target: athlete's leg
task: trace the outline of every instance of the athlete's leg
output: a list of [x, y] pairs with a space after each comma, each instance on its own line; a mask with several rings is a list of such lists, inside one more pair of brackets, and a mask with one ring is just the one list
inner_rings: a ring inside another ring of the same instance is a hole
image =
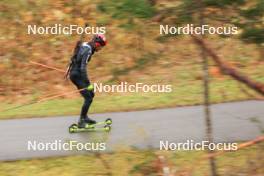
[[91, 89], [91, 91], [86, 89], [84, 90], [83, 90], [80, 92], [83, 97], [84, 97], [84, 101], [81, 112], [81, 117], [82, 117], [86, 118], [87, 116], [87, 114], [92, 103], [94, 95], [94, 93]]
[[[81, 90], [80, 93], [83, 97], [84, 98], [84, 102], [81, 109], [79, 124], [90, 123], [95, 123], [97, 122], [87, 117], [88, 112], [93, 100], [94, 94], [93, 90], [83, 89], [85, 90]], [[71, 81], [75, 84], [78, 89], [88, 88], [89, 84], [81, 79], [81, 76], [72, 74], [74, 75], [70, 75]]]

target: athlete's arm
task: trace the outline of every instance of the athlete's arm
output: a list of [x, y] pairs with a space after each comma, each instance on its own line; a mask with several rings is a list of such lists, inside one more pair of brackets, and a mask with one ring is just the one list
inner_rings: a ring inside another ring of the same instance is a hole
[[87, 75], [87, 70], [86, 68], [87, 64], [89, 61], [91, 57], [92, 52], [91, 52], [90, 48], [86, 47], [83, 48], [82, 57], [81, 64], [80, 71], [81, 69], [81, 74], [84, 80], [85, 80], [89, 83], [90, 82]]

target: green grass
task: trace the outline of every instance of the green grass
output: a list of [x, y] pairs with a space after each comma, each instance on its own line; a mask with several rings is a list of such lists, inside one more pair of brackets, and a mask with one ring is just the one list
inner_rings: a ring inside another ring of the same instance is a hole
[[119, 0], [109, 1], [105, 0], [103, 1], [97, 5], [97, 9], [102, 12], [107, 13], [111, 13], [113, 18], [122, 18], [134, 16], [134, 17], [143, 18], [151, 18], [155, 13], [155, 8], [151, 6], [149, 2], [145, 0], [136, 0], [132, 1], [128, 0]]
[[[193, 169], [193, 176], [201, 176], [209, 174], [208, 160], [202, 158], [206, 155], [205, 151], [156, 151], [150, 150], [142, 151], [127, 149], [112, 153], [101, 154], [99, 158], [97, 154], [90, 154], [79, 156], [73, 156], [52, 158], [40, 159], [24, 160], [9, 162], [0, 162], [0, 176], [11, 176], [15, 175], [22, 176], [36, 176], [34, 175], [43, 176], [55, 176], [59, 175], [63, 176], [86, 175], [112, 175], [116, 176], [133, 175], [158, 175], [155, 166], [158, 154], [164, 156], [169, 164], [170, 168], [175, 169], [177, 174], [190, 173], [191, 169]], [[234, 152], [226, 153], [217, 157], [218, 172], [222, 175], [252, 175], [253, 173], [258, 174], [263, 173], [262, 161], [258, 160], [261, 158], [261, 144]]]
[[[202, 82], [198, 80], [196, 81], [192, 81], [190, 85], [185, 82], [178, 82], [177, 84], [173, 84], [173, 91], [170, 93], [129, 93], [125, 94], [117, 93], [108, 94], [104, 93], [103, 94], [97, 93], [94, 100], [90, 110], [91, 113], [96, 113], [120, 111], [126, 111], [150, 109], [172, 107], [190, 105], [196, 105], [202, 103]], [[22, 104], [12, 104], [0, 103], [1, 108], [0, 119], [19, 118], [31, 117], [50, 116], [75, 115], [79, 114], [80, 108], [82, 104], [82, 98], [66, 99], [57, 99], [31, 105], [8, 111], [4, 111], [5, 109], [15, 107]], [[211, 99], [213, 103], [217, 103], [221, 102], [242, 100], [249, 99], [247, 95], [240, 92], [241, 91], [236, 81], [230, 80], [225, 80], [224, 82], [217, 80], [213, 80], [211, 87]], [[187, 75], [180, 75], [179, 76], [184, 77]]]

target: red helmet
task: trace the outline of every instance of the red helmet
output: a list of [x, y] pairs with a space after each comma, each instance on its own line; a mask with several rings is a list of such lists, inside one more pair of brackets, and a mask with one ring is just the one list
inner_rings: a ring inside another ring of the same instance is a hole
[[96, 34], [95, 36], [94, 34], [93, 41], [94, 43], [95, 41], [95, 45], [98, 46], [104, 46], [108, 43], [107, 42], [106, 38], [104, 34]]

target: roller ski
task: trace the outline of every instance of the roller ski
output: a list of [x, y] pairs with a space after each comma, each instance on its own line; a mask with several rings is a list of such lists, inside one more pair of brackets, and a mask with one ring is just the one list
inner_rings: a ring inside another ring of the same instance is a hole
[[72, 124], [69, 128], [69, 133], [87, 132], [100, 131], [102, 131], [109, 132], [111, 129], [112, 120], [109, 118], [104, 121], [98, 122], [97, 122], [93, 120], [89, 119], [81, 119], [78, 124]]

